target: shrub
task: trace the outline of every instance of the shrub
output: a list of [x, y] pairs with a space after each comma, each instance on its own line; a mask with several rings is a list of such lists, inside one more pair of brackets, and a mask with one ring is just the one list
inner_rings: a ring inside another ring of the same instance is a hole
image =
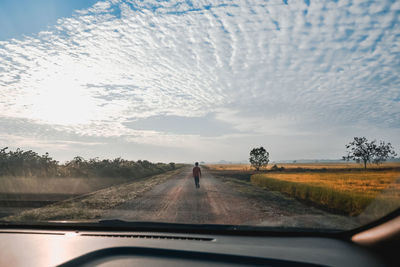
[[271, 168], [272, 171], [282, 171], [286, 169], [282, 166], [283, 167], [278, 167], [275, 163]]

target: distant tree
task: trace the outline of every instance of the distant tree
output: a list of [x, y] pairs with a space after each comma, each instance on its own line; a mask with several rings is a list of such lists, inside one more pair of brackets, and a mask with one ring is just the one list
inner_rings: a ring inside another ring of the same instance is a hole
[[251, 164], [251, 166], [255, 168], [258, 172], [260, 168], [267, 165], [269, 161], [269, 152], [267, 152], [265, 148], [261, 147], [257, 148], [253, 148], [250, 152], [250, 156], [249, 160]]
[[355, 160], [357, 162], [362, 162], [365, 170], [367, 168], [367, 164], [372, 162], [377, 164], [381, 163], [391, 157], [397, 156], [391, 144], [380, 141], [380, 145], [377, 145], [376, 140], [369, 142], [366, 137], [354, 137], [353, 141], [346, 145], [347, 155], [342, 158], [347, 161], [351, 160]]

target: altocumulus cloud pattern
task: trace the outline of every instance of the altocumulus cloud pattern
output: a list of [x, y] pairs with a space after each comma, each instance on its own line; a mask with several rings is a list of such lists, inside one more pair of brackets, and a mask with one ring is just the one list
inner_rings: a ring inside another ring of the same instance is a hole
[[[279, 135], [306, 135], [353, 126], [378, 129], [388, 129], [397, 134], [400, 124], [400, 1], [354, 1], [350, 0], [328, 1], [259, 1], [128, 1], [111, 0], [98, 3], [88, 9], [75, 11], [74, 16], [59, 19], [57, 24], [44, 31], [21, 38], [0, 41], [0, 124], [18, 130], [21, 124], [30, 125], [30, 139], [61, 131], [85, 137], [86, 143], [96, 146], [95, 138], [123, 138], [127, 142], [184, 148], [197, 141], [210, 146], [217, 143], [227, 145], [233, 139]], [[220, 122], [227, 127], [218, 130], [219, 136], [204, 135], [173, 127], [173, 131], [158, 127], [142, 129], [135, 128], [135, 122], [143, 125], [145, 121], [164, 118], [173, 124], [176, 117], [197, 118], [197, 123], [208, 128]], [[0, 132], [3, 139], [14, 136], [4, 128]], [[28, 133], [21, 130], [18, 138], [27, 137]]]

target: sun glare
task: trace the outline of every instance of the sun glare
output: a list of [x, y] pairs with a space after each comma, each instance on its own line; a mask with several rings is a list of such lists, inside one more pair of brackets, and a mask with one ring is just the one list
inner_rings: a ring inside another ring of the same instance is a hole
[[30, 116], [36, 119], [50, 123], [66, 125], [86, 124], [95, 119], [97, 106], [94, 98], [90, 96], [83, 86], [78, 83], [73, 77], [60, 74], [56, 74], [46, 79], [37, 85], [37, 93], [32, 96], [31, 103]]

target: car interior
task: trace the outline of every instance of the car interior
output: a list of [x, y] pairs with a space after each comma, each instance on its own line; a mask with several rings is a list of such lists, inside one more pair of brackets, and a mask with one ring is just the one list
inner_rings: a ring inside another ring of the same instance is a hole
[[398, 257], [398, 248], [400, 244], [400, 224], [399, 209], [383, 219], [361, 228], [347, 232], [333, 233], [300, 232], [287, 229], [276, 229], [272, 231], [250, 230], [244, 226], [222, 226], [209, 228], [205, 225], [196, 226], [154, 223], [139, 223], [132, 227], [127, 223], [118, 221], [102, 222], [103, 227], [80, 224], [63, 226], [58, 224], [51, 226], [3, 226], [0, 233], [1, 255], [1, 266], [189, 266], [258, 266], [397, 266], [399, 262]]

